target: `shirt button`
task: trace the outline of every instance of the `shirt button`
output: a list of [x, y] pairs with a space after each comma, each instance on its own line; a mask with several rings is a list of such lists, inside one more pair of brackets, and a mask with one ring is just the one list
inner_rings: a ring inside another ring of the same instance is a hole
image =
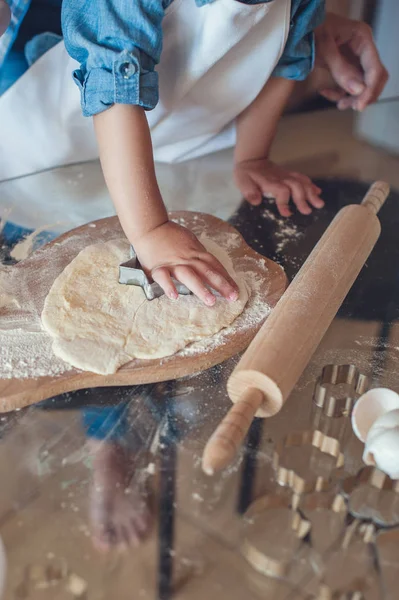
[[136, 65], [130, 62], [124, 62], [120, 67], [120, 72], [125, 79], [129, 79], [130, 78], [135, 74], [137, 70]]

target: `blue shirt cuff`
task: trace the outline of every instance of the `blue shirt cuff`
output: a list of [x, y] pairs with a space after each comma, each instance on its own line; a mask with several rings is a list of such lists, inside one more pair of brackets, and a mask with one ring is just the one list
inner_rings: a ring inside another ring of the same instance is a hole
[[[310, 32], [302, 42], [296, 46], [296, 56], [285, 56], [283, 55], [273, 72], [271, 76], [280, 77], [292, 80], [301, 81], [305, 80], [313, 69], [315, 61], [315, 41], [314, 34]], [[301, 53], [301, 46], [303, 46], [303, 53]]]
[[144, 55], [139, 53], [123, 51], [114, 62], [111, 70], [104, 67], [94, 68], [86, 73], [81, 69], [75, 70], [73, 74], [74, 79], [81, 91], [81, 103], [83, 116], [93, 116], [109, 108], [114, 104], [125, 104], [142, 106], [146, 111], [154, 108], [158, 102], [158, 75], [156, 71], [150, 70], [150, 66]]

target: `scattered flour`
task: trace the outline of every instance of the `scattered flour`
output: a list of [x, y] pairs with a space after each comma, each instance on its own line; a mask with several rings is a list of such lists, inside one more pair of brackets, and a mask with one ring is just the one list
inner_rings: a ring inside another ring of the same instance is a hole
[[[247, 269], [243, 271], [236, 267], [236, 273], [244, 276], [251, 294], [250, 298], [243, 313], [228, 327], [223, 329], [212, 337], [203, 339], [188, 346], [180, 352], [180, 356], [190, 356], [211, 351], [224, 345], [232, 334], [250, 329], [255, 327], [266, 318], [272, 309], [264, 299], [264, 292], [261, 291], [264, 280], [260, 277], [258, 272]], [[256, 260], [252, 258], [245, 260], [258, 268], [263, 266], [266, 277], [267, 269], [264, 259]]]
[[54, 356], [52, 350], [52, 342], [47, 333], [27, 331], [23, 329], [11, 329], [0, 332], [1, 349], [0, 354], [0, 377], [4, 379], [16, 378], [21, 379], [29, 377], [54, 376], [71, 369], [70, 366]]
[[6, 287], [7, 276], [6, 275], [6, 271], [0, 267], [0, 310], [11, 307], [20, 308], [18, 300], [11, 294], [5, 291]]
[[279, 219], [272, 211], [268, 209], [264, 209], [262, 213], [262, 217], [274, 222], [277, 221], [282, 221], [282, 219]]
[[282, 252], [285, 248], [288, 243], [294, 240], [298, 240], [305, 234], [298, 229], [297, 225], [288, 222], [286, 218], [281, 218], [277, 216], [269, 209], [265, 208], [262, 213], [262, 217], [277, 224], [278, 229], [274, 232], [274, 236], [278, 241], [276, 247], [276, 252]]
[[17, 299], [9, 294], [3, 293], [0, 290], [0, 309], [11, 307], [13, 306], [20, 309], [20, 305]]

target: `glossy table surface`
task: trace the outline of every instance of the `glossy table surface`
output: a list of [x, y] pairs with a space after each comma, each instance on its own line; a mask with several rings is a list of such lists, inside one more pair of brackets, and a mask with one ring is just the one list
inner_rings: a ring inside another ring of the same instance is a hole
[[[210, 478], [201, 473], [201, 453], [210, 434], [230, 405], [224, 386], [236, 359], [187, 379], [136, 388], [84, 390], [48, 400], [36, 406], [0, 417], [0, 532], [7, 558], [5, 599], [151, 599], [272, 599], [337, 597], [395, 598], [399, 579], [399, 539], [380, 524], [399, 525], [399, 499], [393, 490], [380, 490], [364, 482], [344, 483], [348, 475], [355, 475], [362, 466], [362, 446], [353, 435], [348, 414], [332, 418], [314, 404], [314, 389], [323, 368], [329, 365], [354, 365], [352, 372], [368, 376], [364, 386], [385, 386], [399, 391], [399, 293], [398, 194], [393, 192], [380, 214], [383, 235], [283, 410], [273, 418], [254, 422], [240, 456], [227, 471]], [[279, 218], [271, 202], [257, 209], [242, 204], [229, 178], [229, 155], [219, 155], [212, 160], [177, 167], [169, 177], [165, 166], [161, 183], [179, 207], [207, 210], [230, 220], [254, 249], [282, 264], [291, 280], [340, 207], [361, 200], [368, 184], [334, 177], [318, 179], [327, 207], [309, 217], [295, 216], [287, 222]], [[0, 183], [1, 207], [21, 193], [20, 213], [28, 226], [29, 211], [22, 199], [25, 195], [51, 194], [69, 207], [73, 226], [94, 213], [96, 219], [111, 213], [97, 163], [35, 175], [24, 181]], [[307, 491], [298, 499], [300, 514], [311, 522], [310, 532], [301, 540], [293, 540], [285, 508], [264, 509], [257, 533], [243, 514], [254, 500], [262, 496], [292, 500], [292, 490], [278, 483], [283, 466], [304, 480]], [[279, 579], [260, 573], [243, 553], [245, 539], [261, 549], [261, 557], [275, 557], [284, 567]], [[337, 457], [322, 452], [309, 442], [309, 431], [336, 438], [345, 466], [337, 470]], [[329, 508], [332, 496], [349, 489], [340, 515]], [[339, 384], [337, 394], [353, 394], [353, 385]], [[362, 521], [378, 524], [375, 530], [363, 530]], [[300, 432], [298, 445], [291, 445], [292, 432]], [[318, 481], [324, 492], [315, 496], [312, 492]], [[322, 596], [322, 584], [329, 586], [330, 596]], [[86, 202], [79, 213], [78, 197]], [[193, 189], [191, 199], [185, 203], [189, 188]], [[347, 510], [362, 518], [356, 522]]]

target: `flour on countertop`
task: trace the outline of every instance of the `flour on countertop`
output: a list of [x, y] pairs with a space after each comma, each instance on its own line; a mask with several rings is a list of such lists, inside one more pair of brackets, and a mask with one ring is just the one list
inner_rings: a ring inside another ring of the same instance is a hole
[[[6, 308], [13, 307], [17, 308], [21, 308], [17, 299], [14, 297], [6, 293], [2, 293], [0, 290], [0, 310]], [[0, 287], [1, 285], [1, 280], [0, 282]]]
[[289, 223], [286, 218], [279, 217], [274, 214], [270, 209], [265, 208], [262, 213], [262, 217], [277, 224], [278, 229], [273, 233], [274, 237], [278, 240], [276, 247], [276, 252], [282, 252], [285, 248], [288, 243], [294, 240], [297, 240], [303, 237], [304, 233], [299, 230], [297, 226], [293, 223]]
[[13, 307], [20, 308], [18, 300], [11, 294], [6, 291], [6, 287], [7, 277], [6, 270], [0, 266], [0, 315], [2, 310], [3, 309]]
[[0, 356], [0, 378], [7, 379], [15, 378], [22, 379], [28, 377], [55, 376], [70, 370], [72, 367], [55, 357], [52, 351], [52, 342], [48, 335], [44, 332], [38, 331], [27, 331], [23, 329], [13, 329], [9, 330], [0, 331], [0, 341], [1, 345]]

